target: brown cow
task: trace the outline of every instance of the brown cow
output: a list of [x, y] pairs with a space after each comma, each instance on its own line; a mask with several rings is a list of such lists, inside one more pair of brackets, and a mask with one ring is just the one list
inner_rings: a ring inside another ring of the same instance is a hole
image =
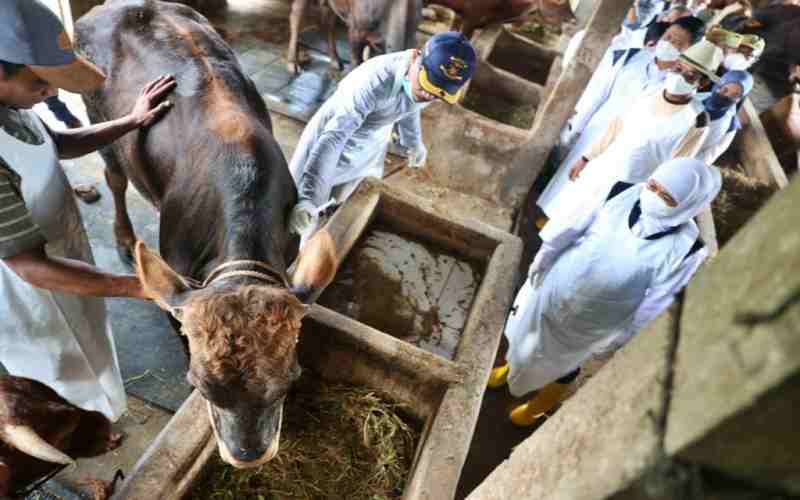
[[93, 457], [117, 448], [121, 440], [121, 435], [112, 433], [110, 421], [99, 412], [83, 410], [65, 400], [49, 387], [37, 381], [21, 377], [1, 376], [0, 381], [0, 498], [5, 498], [21, 490], [56, 469], [59, 464], [65, 465], [74, 463], [74, 457]]
[[284, 398], [301, 371], [295, 354], [301, 320], [307, 308], [301, 301], [331, 280], [336, 267], [330, 258], [318, 268], [307, 263], [335, 253], [323, 230], [306, 245], [292, 289], [287, 288], [286, 269], [294, 254], [287, 229], [287, 217], [297, 198], [296, 188], [273, 134], [269, 114], [252, 81], [244, 75], [234, 53], [203, 16], [185, 5], [153, 0], [110, 0], [81, 18], [76, 26], [76, 46], [108, 74], [104, 89], [84, 97], [92, 121], [117, 118], [131, 107], [139, 86], [156, 74], [172, 73], [177, 81], [171, 113], [149, 129], [130, 134], [101, 152], [106, 164], [106, 177], [113, 194], [116, 212], [115, 234], [120, 255], [128, 261], [134, 253], [135, 235], [124, 204], [128, 179], [160, 210], [160, 257], [140, 243], [135, 245], [136, 269], [149, 296], [182, 323], [181, 333], [187, 337], [191, 364], [186, 378], [208, 400], [210, 417], [223, 459], [237, 467], [254, 467], [269, 460], [277, 453]]
[[[336, 16], [340, 18], [348, 25], [348, 36], [351, 52], [351, 61], [355, 67], [363, 62], [365, 49], [369, 49], [375, 53], [389, 53], [415, 47], [417, 26], [421, 20], [422, 8], [422, 0], [318, 0], [322, 15], [322, 28], [327, 34], [329, 54], [332, 66], [339, 70], [343, 69], [337, 53], [335, 34]], [[309, 0], [293, 0], [290, 18], [290, 39], [287, 57], [287, 70], [294, 75], [299, 71], [298, 60], [298, 38], [301, 22], [304, 17]]]
[[446, 6], [458, 14], [462, 19], [460, 29], [467, 37], [471, 37], [474, 31], [494, 24], [510, 22], [525, 17], [538, 9], [548, 23], [557, 24], [573, 17], [568, 0], [485, 0], [481, 1], [467, 0], [426, 0], [426, 4], [436, 4]]

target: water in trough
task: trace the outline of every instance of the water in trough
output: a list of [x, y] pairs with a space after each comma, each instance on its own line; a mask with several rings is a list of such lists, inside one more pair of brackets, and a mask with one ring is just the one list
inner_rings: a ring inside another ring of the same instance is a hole
[[363, 323], [440, 356], [453, 359], [474, 298], [482, 278], [481, 267], [436, 246], [396, 232], [377, 223], [354, 247], [338, 272], [334, 282], [326, 289], [319, 302], [323, 305]]

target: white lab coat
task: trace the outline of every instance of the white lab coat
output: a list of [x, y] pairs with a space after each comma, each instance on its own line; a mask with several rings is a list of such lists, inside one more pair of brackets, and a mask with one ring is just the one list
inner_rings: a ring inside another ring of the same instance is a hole
[[[12, 375], [28, 377], [45, 383], [70, 402], [84, 409], [99, 411], [112, 420], [117, 420], [126, 409], [126, 396], [119, 368], [113, 339], [103, 299], [60, 293], [34, 287], [24, 281], [4, 263], [0, 261], [0, 347], [0, 361]], [[16, 139], [0, 129], [0, 149], [6, 162], [22, 177], [22, 194], [34, 222], [39, 226], [47, 241], [46, 250], [48, 254], [93, 263], [93, 256], [71, 188], [60, 166], [55, 146], [38, 117], [34, 120], [45, 139], [43, 145], [30, 145]]]
[[299, 205], [315, 214], [329, 202], [334, 188], [338, 187], [337, 201], [344, 201], [365, 176], [382, 177], [385, 157], [393, 124], [402, 120], [403, 146], [411, 150], [421, 147], [420, 111], [430, 103], [415, 103], [402, 90], [402, 80], [408, 69], [413, 51], [409, 50], [371, 58], [354, 70], [339, 83], [336, 91], [315, 114], [304, 130], [290, 164], [290, 170], [298, 189]]
[[570, 188], [569, 170], [592, 146], [603, 135], [614, 118], [630, 110], [632, 102], [640, 96], [662, 86], [667, 72], [658, 68], [655, 62], [655, 56], [652, 49], [640, 49], [628, 58], [630, 52], [624, 52], [614, 64], [612, 58], [604, 61], [593, 76], [577, 105], [575, 114], [564, 127], [568, 130], [562, 131], [562, 142], [574, 142], [549, 183], [536, 202], [548, 217], [554, 216], [560, 208], [562, 194]]
[[540, 286], [535, 288], [528, 279], [517, 295], [504, 330], [510, 347], [506, 356], [510, 366], [509, 385], [512, 395], [520, 397], [561, 377], [578, 367], [592, 354], [604, 352], [622, 345], [670, 304], [675, 293], [682, 289], [708, 254], [703, 246], [689, 255], [700, 234], [693, 220], [681, 225], [675, 231], [653, 239], [636, 236], [631, 228], [631, 213], [643, 186], [639, 184], [630, 187], [602, 205], [582, 212], [576, 217], [560, 217], [551, 220], [540, 234], [543, 245], [532, 266], [542, 265], [544, 275]]
[[709, 130], [708, 136], [704, 142], [697, 157], [708, 165], [712, 165], [728, 148], [732, 142], [738, 130], [734, 123], [738, 107], [734, 105], [719, 118], [710, 122], [708, 126]]
[[703, 104], [694, 98], [676, 112], [664, 115], [659, 114], [659, 107], [663, 105], [662, 89], [658, 88], [651, 93], [644, 95], [630, 103], [628, 112], [617, 117], [609, 127], [619, 127], [618, 132], [607, 148], [587, 165], [576, 181], [569, 181], [551, 205], [552, 216], [574, 213], [579, 205], [596, 205], [601, 203], [604, 196], [616, 182], [638, 183], [643, 182], [663, 163], [678, 156], [696, 157], [707, 133], [707, 127], [693, 130], [692, 138], [687, 140], [691, 129], [695, 126], [698, 115], [704, 112]]

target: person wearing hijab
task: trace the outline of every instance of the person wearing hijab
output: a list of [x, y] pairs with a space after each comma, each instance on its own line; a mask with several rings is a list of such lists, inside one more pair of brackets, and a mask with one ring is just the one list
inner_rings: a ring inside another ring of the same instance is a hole
[[708, 254], [693, 218], [710, 204], [721, 188], [721, 176], [717, 168], [708, 166], [696, 159], [678, 158], [665, 162], [642, 184], [617, 183], [608, 193], [603, 204], [594, 208], [583, 206], [575, 213], [553, 218], [539, 234], [543, 242], [529, 269], [528, 278], [515, 299], [504, 332], [509, 344], [504, 364], [492, 370], [489, 387], [500, 387], [507, 382], [512, 395], [519, 398], [537, 389], [537, 396], [512, 410], [510, 417], [514, 425], [529, 426], [556, 404], [584, 361], [594, 353], [604, 353], [620, 347], [665, 309], [688, 282]]
[[[562, 131], [560, 137], [561, 147], [567, 152], [554, 176], [538, 199], [537, 204], [547, 217], [551, 217], [569, 202], [563, 197], [570, 189], [570, 169], [607, 131], [614, 118], [630, 109], [631, 102], [647, 92], [657, 89], [665, 83], [669, 71], [677, 62], [681, 53], [703, 37], [703, 24], [695, 18], [685, 17], [670, 25], [652, 48], [639, 49], [633, 48], [626, 51], [615, 51], [610, 60], [603, 61], [591, 79], [575, 108], [575, 112]], [[664, 26], [656, 24], [653, 31], [659, 30]]]
[[733, 70], [725, 73], [718, 84], [714, 86], [710, 95], [703, 102], [704, 107], [710, 118], [709, 133], [696, 158], [711, 166], [721, 154], [729, 147], [741, 125], [737, 115], [739, 104], [750, 92], [753, 87], [753, 77], [746, 71]]

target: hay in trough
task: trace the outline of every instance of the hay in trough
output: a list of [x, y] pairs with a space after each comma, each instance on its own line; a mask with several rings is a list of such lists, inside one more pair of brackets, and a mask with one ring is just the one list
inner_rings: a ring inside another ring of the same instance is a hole
[[368, 388], [326, 382], [306, 370], [285, 403], [280, 449], [276, 458], [258, 468], [238, 470], [221, 462], [217, 455], [189, 497], [198, 500], [248, 500], [323, 499], [382, 500], [399, 499], [402, 495], [420, 434], [409, 422], [403, 411], [403, 406], [389, 402]]
[[536, 107], [530, 103], [526, 103], [514, 102], [499, 95], [483, 89], [473, 84], [469, 88], [462, 104], [466, 108], [481, 114], [491, 119], [522, 129], [528, 129], [532, 127], [535, 117]]
[[722, 178], [722, 187], [719, 194], [712, 204], [712, 211], [719, 244], [721, 248], [769, 199], [776, 190], [776, 188], [762, 181], [749, 177], [737, 169], [721, 168]]

